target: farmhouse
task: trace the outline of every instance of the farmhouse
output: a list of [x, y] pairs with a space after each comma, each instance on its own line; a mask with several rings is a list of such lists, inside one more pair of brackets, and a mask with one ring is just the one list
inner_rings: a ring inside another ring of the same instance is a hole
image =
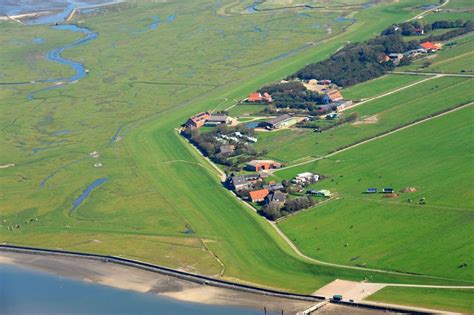
[[233, 190], [238, 191], [239, 191], [252, 188], [254, 184], [255, 184], [261, 181], [261, 178], [259, 174], [249, 174], [247, 175], [234, 175], [230, 177], [229, 183]]
[[266, 204], [273, 203], [284, 204], [286, 200], [286, 195], [283, 193], [279, 191], [274, 191], [276, 192], [271, 193], [265, 198], [265, 202]]
[[189, 118], [185, 125], [191, 128], [196, 129], [201, 127], [205, 125], [206, 126], [216, 126], [222, 124], [229, 124], [232, 120], [232, 118], [224, 114], [218, 114], [212, 115], [211, 113], [207, 112], [201, 112]]
[[394, 65], [398, 65], [402, 59], [403, 59], [404, 55], [400, 53], [393, 53], [389, 54], [390, 61], [391, 59]]
[[266, 170], [273, 169], [281, 168], [281, 163], [276, 162], [272, 160], [252, 160], [245, 165], [245, 169], [250, 171], [254, 171], [258, 172], [262, 170]]
[[189, 118], [187, 122], [186, 123], [187, 126], [192, 128], [195, 129], [202, 127], [206, 122], [209, 119], [210, 115], [208, 112], [201, 112]]
[[329, 85], [322, 83], [325, 81], [320, 81], [319, 83], [316, 79], [312, 79], [307, 82], [309, 83], [303, 83], [307, 90], [318, 93], [322, 93], [327, 91], [329, 89]]
[[262, 96], [262, 94], [258, 92], [253, 92], [255, 93], [251, 93], [249, 96], [245, 101], [250, 102], [262, 102], [269, 103], [273, 101], [271, 95], [265, 92]]
[[259, 189], [261, 190], [250, 191], [249, 194], [250, 197], [252, 202], [260, 202], [264, 201], [267, 196], [269, 195], [269, 190], [267, 189]]
[[427, 50], [429, 52], [435, 52], [441, 49], [442, 48], [442, 44], [438, 43], [429, 42], [425, 42], [420, 44], [420, 47]]
[[262, 127], [269, 129], [278, 129], [296, 124], [297, 123], [297, 119], [290, 115], [286, 114], [274, 118], [264, 122], [260, 123], [259, 126]]
[[325, 95], [325, 97], [326, 101], [330, 102], [334, 102], [341, 101], [344, 99], [342, 95], [339, 90], [335, 89], [330, 89]]
[[270, 183], [272, 184], [264, 185], [263, 184], [263, 188], [265, 188], [272, 192], [280, 190], [283, 190], [284, 188], [284, 186], [280, 183]]
[[392, 188], [383, 188], [383, 193], [393, 193], [394, 191], [394, 189]]
[[341, 111], [347, 107], [351, 106], [353, 103], [353, 101], [351, 100], [341, 100], [343, 101], [339, 101], [332, 103], [333, 107], [336, 107], [336, 111]]
[[423, 28], [416, 28], [415, 31], [416, 35], [423, 35], [425, 33]]
[[232, 120], [230, 117], [224, 114], [218, 114], [216, 115], [210, 115], [210, 117], [206, 120], [205, 125], [206, 126], [214, 127], [215, 126], [223, 124], [229, 124]]
[[368, 188], [366, 191], [366, 193], [377, 193], [378, 189], [377, 191], [377, 188]]
[[318, 105], [317, 110], [318, 108], [318, 111], [322, 112], [326, 112], [332, 110], [332, 106], [331, 105], [327, 105], [327, 104], [325, 105]]

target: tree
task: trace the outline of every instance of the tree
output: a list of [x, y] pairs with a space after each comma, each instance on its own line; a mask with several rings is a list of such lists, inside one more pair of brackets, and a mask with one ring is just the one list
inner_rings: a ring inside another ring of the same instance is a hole
[[275, 202], [270, 202], [263, 207], [261, 211], [261, 214], [268, 219], [273, 221], [281, 217], [282, 215], [280, 211], [281, 207], [281, 206], [279, 203]]

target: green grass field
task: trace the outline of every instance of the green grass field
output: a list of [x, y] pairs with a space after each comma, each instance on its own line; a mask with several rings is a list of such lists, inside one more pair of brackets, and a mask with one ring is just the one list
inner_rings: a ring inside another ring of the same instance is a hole
[[[300, 292], [308, 293], [337, 278], [386, 282], [454, 284], [462, 281], [394, 275], [321, 266], [299, 258], [263, 219], [239, 203], [220, 185], [216, 172], [174, 130], [191, 115], [204, 110], [227, 107], [267, 83], [284, 78], [308, 63], [324, 59], [348, 41], [359, 41], [372, 37], [388, 24], [403, 21], [417, 13], [413, 8], [419, 2], [382, 3], [356, 13], [346, 8], [329, 12], [310, 11], [310, 18], [291, 11], [240, 14], [229, 11], [230, 1], [203, 4], [190, 1], [160, 3], [137, 3], [122, 11], [89, 18], [81, 17], [82, 24], [99, 33], [97, 40], [64, 53], [64, 57], [82, 61], [91, 71], [85, 79], [65, 87], [36, 94], [34, 100], [28, 101], [25, 96], [41, 86], [1, 86], [0, 145], [2, 153], [0, 165], [15, 163], [14, 167], [0, 169], [1, 196], [0, 242], [120, 255], [186, 270]], [[2, 49], [0, 57], [20, 66], [17, 72], [6, 71], [1, 82], [28, 80], [30, 72], [18, 50]], [[0, 30], [13, 30], [18, 38], [29, 40], [40, 32], [34, 28], [11, 23], [1, 23]], [[100, 178], [108, 178], [107, 182], [94, 189], [81, 205], [73, 210], [73, 202], [93, 181]], [[154, 15], [163, 19], [175, 13], [176, 19], [153, 30], [146, 30]], [[345, 13], [352, 13], [358, 21], [349, 27], [350, 23], [335, 23], [334, 19]], [[440, 80], [441, 87], [455, 85], [462, 89], [468, 80]], [[54, 75], [64, 70], [48, 64], [44, 70], [56, 68]], [[21, 223], [21, 228], [10, 231], [5, 227]], [[61, 37], [57, 40], [68, 44], [73, 38]], [[100, 152], [99, 160], [88, 155], [94, 151]], [[50, 30], [44, 36], [52, 39], [57, 34]], [[332, 29], [314, 27], [315, 21]], [[44, 54], [50, 47], [43, 46], [37, 53]], [[37, 79], [43, 72], [34, 72], [31, 79]], [[27, 220], [36, 217], [40, 221], [27, 224]], [[92, 166], [98, 161], [104, 164], [102, 168]], [[458, 102], [462, 96], [455, 96], [451, 102]]]
[[[400, 68], [400, 70], [408, 71], [413, 70], [427, 72], [450, 73], [463, 73], [472, 74], [474, 66], [474, 57], [473, 53], [474, 43], [474, 35], [471, 34], [448, 42], [454, 45], [445, 45], [442, 50], [425, 58], [422, 58], [414, 62], [411, 65]], [[424, 68], [423, 64], [429, 61], [429, 66]]]
[[351, 87], [343, 89], [342, 93], [345, 99], [352, 100], [356, 100], [365, 99], [379, 95], [396, 89], [423, 79], [422, 77], [413, 75], [414, 76], [406, 75], [399, 75], [389, 74], [376, 79], [361, 83]]
[[[412, 87], [366, 103], [348, 110], [344, 113], [358, 112], [361, 120], [356, 124], [346, 124], [322, 133], [315, 133], [310, 130], [283, 130], [270, 133], [260, 134], [260, 139], [256, 146], [260, 150], [267, 149], [269, 158], [275, 158], [289, 163], [308, 156], [318, 157], [324, 155], [341, 147], [376, 135], [382, 132], [411, 122], [442, 110], [473, 100], [472, 93], [455, 93], [460, 90], [467, 91], [472, 87], [472, 78], [461, 78], [443, 77], [426, 81]], [[365, 120], [371, 118], [376, 120]]]
[[421, 307], [425, 307], [440, 310], [460, 312], [470, 314], [474, 312], [474, 290], [439, 289], [421, 288], [409, 288], [387, 287], [369, 297], [368, 300], [380, 302], [387, 302], [406, 305], [411, 305]]
[[246, 116], [254, 114], [256, 114], [261, 111], [267, 106], [263, 105], [240, 105], [240, 104], [233, 107], [229, 110], [229, 115], [235, 117], [242, 116]]
[[[408, 272], [469, 280], [474, 274], [471, 267], [459, 268], [465, 261], [471, 266], [473, 262], [470, 254], [474, 249], [472, 241], [472, 215], [474, 210], [473, 195], [469, 183], [474, 174], [471, 167], [473, 155], [473, 149], [471, 141], [473, 108], [472, 106], [378, 140], [314, 163], [278, 172], [277, 175], [286, 178], [303, 171], [311, 171], [328, 177], [317, 184], [318, 188], [331, 190], [339, 198], [309, 211], [294, 215], [278, 223], [284, 231], [306, 255], [323, 260], [354, 265], [361, 265]], [[401, 193], [399, 198], [383, 198], [382, 194], [363, 194], [370, 187], [394, 187], [397, 193], [405, 187], [416, 187], [417, 193]], [[419, 205], [417, 201], [426, 197], [426, 205]], [[412, 203], [406, 201], [412, 199]]]

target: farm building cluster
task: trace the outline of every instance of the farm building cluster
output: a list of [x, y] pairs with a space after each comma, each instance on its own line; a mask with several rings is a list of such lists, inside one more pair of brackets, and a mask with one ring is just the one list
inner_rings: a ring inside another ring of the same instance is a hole
[[185, 126], [195, 129], [199, 128], [203, 126], [214, 127], [220, 125], [228, 125], [232, 123], [232, 118], [225, 114], [213, 114], [209, 112], [201, 112], [189, 118], [186, 123]]
[[[180, 133], [191, 142], [203, 155], [208, 157], [214, 162], [227, 167], [232, 171], [240, 171], [245, 167], [245, 163], [257, 159], [262, 153], [258, 151], [251, 145], [257, 143], [258, 139], [254, 130], [245, 126], [244, 124], [231, 124], [232, 118], [222, 113], [216, 115], [206, 112], [195, 115], [189, 118], [183, 126]], [[213, 128], [202, 129], [203, 125]]]
[[[226, 186], [242, 199], [252, 203], [258, 208], [260, 213], [270, 219], [275, 219], [293, 212], [308, 208], [314, 205], [316, 202], [313, 197], [320, 197], [327, 198], [331, 197], [331, 193], [327, 190], [316, 190], [309, 187], [320, 179], [319, 175], [308, 172], [299, 174], [290, 181], [277, 182], [267, 180], [268, 173], [264, 172], [259, 173], [243, 174], [232, 174], [226, 178]], [[259, 160], [247, 162], [248, 169], [255, 171], [281, 167], [280, 163], [269, 160]]]

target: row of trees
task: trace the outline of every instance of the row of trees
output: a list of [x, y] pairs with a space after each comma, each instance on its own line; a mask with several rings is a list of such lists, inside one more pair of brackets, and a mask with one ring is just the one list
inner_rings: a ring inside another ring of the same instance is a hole
[[427, 38], [427, 40], [432, 41], [446, 41], [451, 39], [468, 33], [474, 31], [474, 24], [472, 21], [468, 21], [466, 22], [465, 22], [463, 27], [455, 29], [439, 35], [433, 35]]
[[239, 132], [243, 135], [253, 137], [255, 137], [255, 131], [242, 125], [231, 127], [224, 125], [218, 125], [211, 132], [201, 133], [199, 129], [194, 129], [187, 127], [183, 129], [182, 134], [206, 156], [216, 163], [228, 166], [235, 170], [239, 170], [239, 165], [256, 158], [262, 154], [258, 153], [253, 146], [249, 145], [244, 141], [227, 140], [227, 145], [233, 145], [234, 149], [232, 153], [225, 153], [221, 152], [221, 147], [226, 144], [217, 140], [222, 135], [235, 136], [234, 133]]
[[307, 90], [305, 86], [299, 81], [291, 81], [289, 82], [283, 82], [266, 85], [259, 90], [260, 93], [269, 93], [273, 99], [273, 106], [279, 109], [286, 108], [296, 109], [302, 111], [313, 112], [317, 110], [318, 104], [324, 103], [324, 95], [311, 91]]
[[[339, 86], [346, 87], [384, 75], [388, 71], [393, 70], [396, 66], [392, 61], [384, 62], [384, 56], [393, 53], [400, 53], [417, 47], [419, 43], [405, 42], [400, 35], [389, 35], [385, 36], [380, 36], [362, 43], [349, 44], [326, 60], [316, 63], [308, 65], [291, 76], [289, 78], [299, 78], [304, 80], [317, 79], [328, 79]], [[407, 59], [403, 59], [407, 61], [402, 60], [402, 64], [408, 63]]]
[[381, 35], [392, 35], [396, 34], [406, 36], [411, 36], [418, 35], [421, 33], [418, 31], [422, 30], [426, 33], [436, 29], [440, 29], [461, 28], [465, 27], [468, 23], [472, 23], [471, 21], [457, 20], [444, 20], [436, 21], [432, 23], [422, 20], [416, 20], [398, 24], [394, 24], [382, 31]]
[[[361, 43], [349, 44], [326, 60], [308, 65], [291, 76], [289, 78], [299, 78], [304, 80], [317, 79], [328, 79], [339, 86], [346, 87], [384, 75], [388, 71], [393, 70], [397, 65], [391, 61], [383, 62], [386, 55], [393, 53], [401, 53], [418, 48], [420, 43], [418, 40], [408, 41], [403, 40], [402, 34], [412, 34], [416, 28], [438, 29], [439, 28], [457, 28], [443, 34], [429, 37], [424, 41], [445, 41], [467, 33], [473, 31], [473, 21], [455, 21], [437, 21], [431, 24], [420, 21], [407, 22], [400, 25], [393, 25], [382, 32], [382, 35]], [[403, 58], [398, 65], [403, 66], [410, 62], [409, 58]]]
[[270, 220], [277, 220], [277, 219], [295, 212], [312, 207], [316, 204], [316, 201], [312, 198], [308, 196], [304, 196], [289, 200], [287, 200], [283, 205], [276, 202], [272, 202], [265, 205], [259, 212], [263, 216]]

